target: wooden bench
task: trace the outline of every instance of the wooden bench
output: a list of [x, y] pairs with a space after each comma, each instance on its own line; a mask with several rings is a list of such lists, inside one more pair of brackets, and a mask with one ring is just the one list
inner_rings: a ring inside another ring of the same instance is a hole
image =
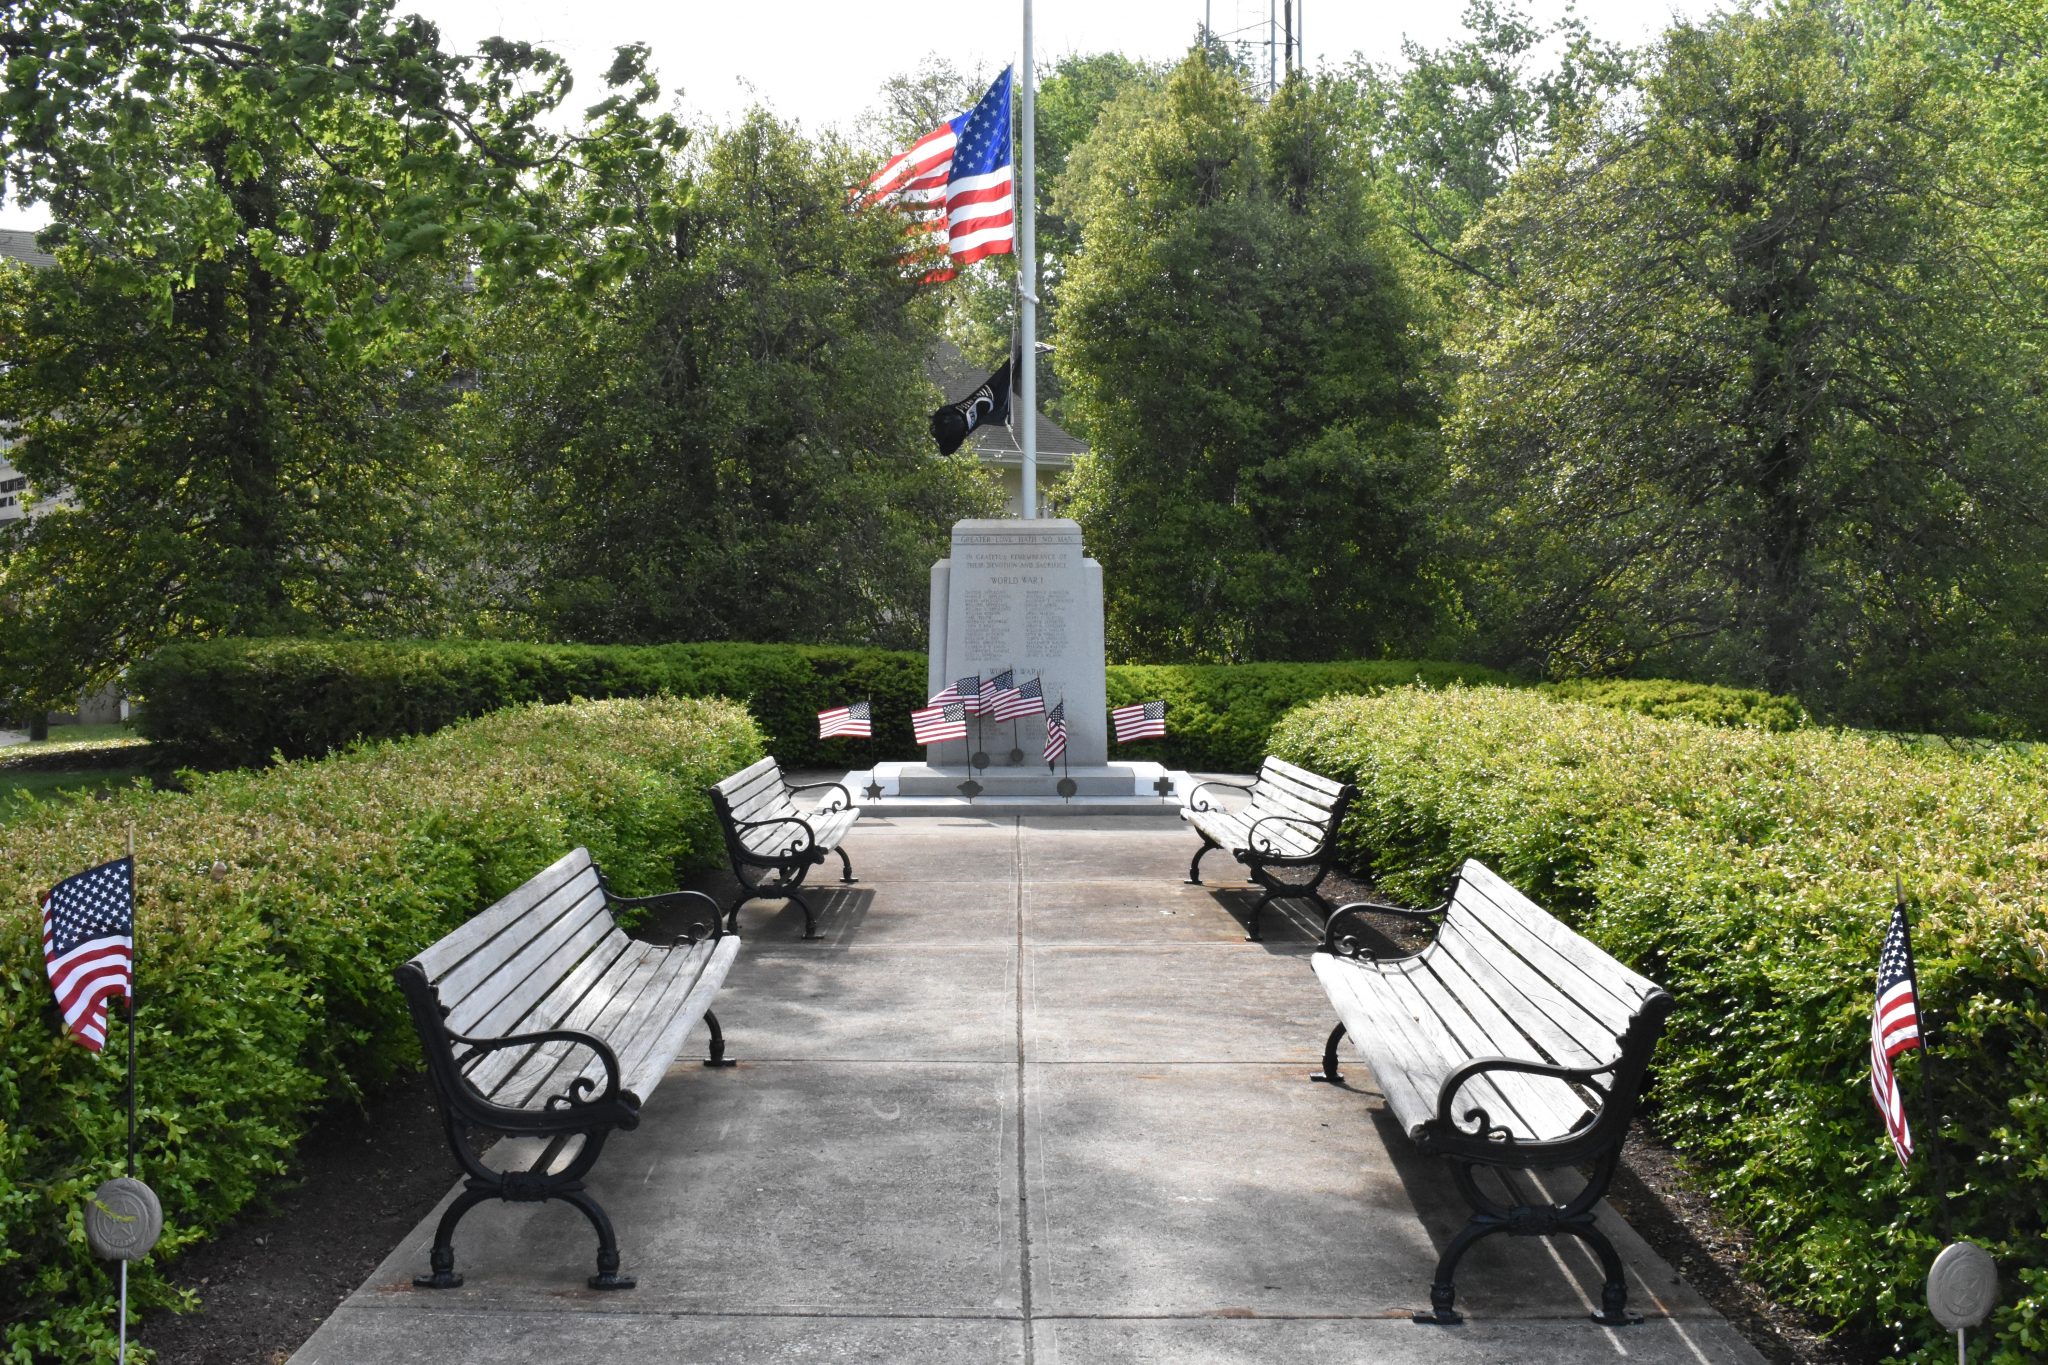
[[[1249, 784], [1215, 780], [1200, 783], [1190, 790], [1180, 814], [1205, 841], [1191, 861], [1187, 882], [1200, 885], [1199, 864], [1211, 849], [1227, 849], [1246, 869], [1248, 878], [1265, 890], [1249, 915], [1248, 940], [1260, 940], [1260, 914], [1268, 903], [1279, 897], [1301, 897], [1313, 901], [1327, 919], [1334, 908], [1317, 890], [1331, 869], [1334, 842], [1348, 806], [1356, 797], [1356, 787], [1334, 781], [1269, 755], [1254, 781]], [[1212, 804], [1203, 791], [1213, 787], [1249, 792], [1249, 803], [1234, 811]], [[1272, 868], [1314, 867], [1314, 878], [1304, 883], [1287, 883], [1272, 875]]]
[[[1558, 921], [1475, 859], [1464, 864], [1445, 904], [1427, 912], [1366, 903], [1347, 904], [1330, 917], [1312, 966], [1340, 1020], [1328, 1038], [1319, 1080], [1338, 1081], [1337, 1042], [1349, 1033], [1397, 1121], [1423, 1151], [1445, 1156], [1475, 1215], [1442, 1252], [1431, 1291], [1432, 1312], [1415, 1314], [1417, 1322], [1455, 1323], [1455, 1267], [1472, 1244], [1494, 1233], [1579, 1236], [1597, 1253], [1605, 1276], [1599, 1323], [1631, 1323], [1622, 1263], [1592, 1213], [1613, 1175], [1657, 1039], [1674, 1004], [1670, 995]], [[1370, 914], [1389, 914], [1436, 925], [1428, 945], [1409, 955], [1374, 955], [1359, 935]], [[1584, 1189], [1562, 1201], [1533, 1195], [1511, 1172], [1591, 1164]], [[1475, 1181], [1480, 1167], [1494, 1170], [1508, 1197], [1492, 1198]]]
[[[708, 789], [740, 889], [727, 917], [728, 928], [736, 929], [739, 908], [756, 894], [793, 900], [804, 910], [806, 939], [817, 938], [814, 911], [799, 889], [810, 868], [823, 863], [829, 853], [836, 853], [842, 864], [842, 883], [856, 882], [841, 842], [860, 815], [845, 785], [835, 782], [794, 785], [787, 782], [776, 759], [770, 755]], [[815, 808], [799, 808], [792, 799], [795, 793], [820, 789], [837, 791]]]
[[[709, 1066], [731, 1066], [711, 1005], [739, 949], [739, 938], [723, 933], [719, 908], [709, 896], [685, 891], [631, 900], [612, 895], [586, 849], [579, 847], [397, 969], [457, 1162], [467, 1176], [463, 1189], [438, 1223], [429, 1275], [415, 1280], [420, 1287], [457, 1287], [452, 1240], [456, 1225], [474, 1205], [493, 1198], [522, 1202], [560, 1199], [583, 1211], [600, 1238], [594, 1289], [631, 1288], [634, 1280], [619, 1274], [619, 1254], [611, 1221], [582, 1184], [611, 1132], [638, 1126], [643, 1102], [653, 1093], [700, 1019], [710, 1027]], [[472, 1151], [472, 1133], [538, 1137], [545, 1143], [537, 1158], [519, 1169], [495, 1170]], [[665, 944], [627, 935], [614, 918], [624, 908], [651, 915], [701, 910], [704, 921]]]

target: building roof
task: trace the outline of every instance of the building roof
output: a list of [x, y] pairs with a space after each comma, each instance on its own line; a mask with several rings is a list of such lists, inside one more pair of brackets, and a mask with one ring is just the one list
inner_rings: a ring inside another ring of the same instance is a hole
[[[969, 360], [953, 343], [942, 338], [934, 342], [926, 355], [924, 366], [927, 378], [941, 390], [946, 402], [958, 402], [987, 380], [994, 366], [981, 366]], [[1018, 430], [998, 425], [979, 428], [968, 436], [965, 446], [979, 458], [1001, 464], [1013, 464], [1022, 459]], [[1087, 452], [1088, 445], [1045, 417], [1041, 411], [1037, 416], [1037, 456], [1040, 461], [1065, 466], [1074, 455]]]
[[36, 244], [36, 232], [28, 230], [0, 228], [0, 258], [20, 260], [34, 267], [47, 267], [54, 264], [54, 257]]

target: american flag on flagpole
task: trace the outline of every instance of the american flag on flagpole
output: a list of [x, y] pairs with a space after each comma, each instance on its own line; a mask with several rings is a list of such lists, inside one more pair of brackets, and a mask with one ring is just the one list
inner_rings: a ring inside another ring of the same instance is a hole
[[1112, 709], [1111, 715], [1117, 743], [1127, 743], [1142, 739], [1164, 737], [1166, 733], [1166, 702], [1159, 700]]
[[1045, 713], [1045, 708], [1041, 678], [1034, 678], [1009, 691], [997, 701], [989, 717], [995, 721], [1014, 720], [1025, 716]]
[[912, 712], [914, 739], [917, 744], [927, 746], [948, 740], [966, 738], [967, 728], [965, 723], [966, 709], [962, 702], [951, 701]]
[[1055, 766], [1067, 748], [1067, 731], [1063, 699], [1047, 713], [1047, 736], [1044, 751], [1044, 757], [1050, 767]]
[[818, 712], [819, 738], [838, 737], [872, 738], [872, 710], [870, 701], [863, 701]]
[[48, 977], [66, 1029], [91, 1051], [101, 1051], [106, 1039], [107, 999], [114, 997], [132, 998], [134, 886], [132, 857], [124, 857], [65, 879], [42, 897], [43, 951]]
[[1916, 981], [1904, 901], [1896, 902], [1880, 957], [1871, 1027], [1872, 1093], [1902, 1166], [1910, 1162], [1913, 1144], [1893, 1063], [1904, 1052], [1924, 1048], [1918, 1017]]
[[884, 165], [861, 190], [867, 203], [891, 201], [911, 216], [913, 234], [930, 239], [932, 249], [946, 252], [950, 263], [924, 275], [926, 282], [951, 279], [958, 268], [990, 255], [1011, 253], [1015, 234], [1014, 171], [1011, 156], [1011, 70], [1007, 67], [973, 108], [942, 124]]

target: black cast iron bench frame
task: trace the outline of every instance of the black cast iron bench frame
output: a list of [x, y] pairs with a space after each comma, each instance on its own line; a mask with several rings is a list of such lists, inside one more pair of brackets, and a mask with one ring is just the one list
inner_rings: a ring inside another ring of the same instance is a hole
[[[1344, 817], [1357, 792], [1355, 785], [1337, 782], [1269, 755], [1250, 784], [1212, 778], [1191, 787], [1180, 813], [1204, 841], [1191, 860], [1187, 883], [1201, 885], [1199, 869], [1202, 858], [1211, 850], [1225, 848], [1245, 867], [1247, 877], [1264, 890], [1248, 916], [1247, 940], [1261, 941], [1260, 918], [1265, 907], [1275, 899], [1294, 897], [1310, 900], [1327, 920], [1335, 908], [1318, 890], [1333, 868], [1334, 844]], [[1203, 791], [1211, 787], [1249, 792], [1246, 808], [1233, 812], [1212, 803]], [[1314, 877], [1303, 883], [1289, 883], [1273, 875], [1272, 868], [1314, 868]]]
[[[619, 1273], [620, 1255], [612, 1222], [583, 1184], [612, 1132], [638, 1127], [642, 1107], [699, 1019], [709, 1027], [709, 1067], [732, 1067], [717, 1019], [709, 1008], [739, 947], [738, 937], [724, 933], [717, 902], [692, 890], [632, 899], [613, 895], [586, 850], [580, 847], [395, 971], [415, 1025], [451, 1149], [465, 1177], [463, 1189], [438, 1223], [428, 1274], [413, 1281], [421, 1288], [452, 1288], [464, 1281], [454, 1270], [453, 1234], [465, 1214], [490, 1198], [522, 1203], [558, 1199], [582, 1211], [598, 1235], [597, 1273], [587, 1281], [592, 1289], [630, 1289], [636, 1281]], [[540, 1155], [516, 1169], [494, 1169], [472, 1150], [472, 1133], [542, 1139]], [[621, 910], [653, 920], [700, 913], [702, 918], [666, 941], [629, 935], [616, 923]]]
[[[836, 853], [842, 864], [842, 885], [857, 882], [841, 842], [860, 814], [845, 784], [837, 782], [790, 784], [771, 755], [708, 788], [735, 877], [741, 885], [727, 916], [727, 927], [736, 931], [739, 908], [757, 895], [793, 900], [804, 912], [806, 940], [817, 938], [815, 913], [800, 889], [810, 869], [823, 863], [829, 853]], [[799, 808], [791, 798], [797, 793], [828, 789], [839, 793], [812, 809]]]
[[[1415, 1314], [1417, 1322], [1456, 1324], [1454, 1271], [1473, 1243], [1494, 1234], [1579, 1237], [1598, 1255], [1604, 1276], [1599, 1323], [1614, 1326], [1640, 1321], [1629, 1309], [1621, 1258], [1595, 1223], [1594, 1208], [1609, 1187], [1673, 998], [1544, 911], [1475, 859], [1462, 867], [1443, 905], [1423, 912], [1366, 902], [1345, 905], [1331, 916], [1312, 965], [1340, 1020], [1327, 1038], [1319, 1081], [1339, 1082], [1337, 1043], [1349, 1033], [1387, 1099], [1388, 1107], [1421, 1151], [1445, 1157], [1474, 1215], [1442, 1252], [1431, 1287], [1431, 1312]], [[1412, 953], [1379, 955], [1365, 944], [1370, 915], [1390, 915], [1436, 928], [1427, 945]], [[1510, 1173], [1591, 1165], [1583, 1189], [1562, 1201], [1539, 1197]], [[1482, 1168], [1494, 1171], [1510, 1197], [1504, 1200], [1482, 1191], [1475, 1176]]]

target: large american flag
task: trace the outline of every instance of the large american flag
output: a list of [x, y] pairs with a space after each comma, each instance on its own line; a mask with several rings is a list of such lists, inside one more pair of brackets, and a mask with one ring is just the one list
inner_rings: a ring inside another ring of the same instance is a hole
[[1166, 702], [1159, 700], [1112, 709], [1111, 715], [1117, 743], [1126, 743], [1141, 739], [1165, 737]]
[[944, 250], [951, 262], [924, 275], [926, 281], [950, 279], [963, 266], [990, 255], [1011, 253], [1015, 234], [1014, 176], [1010, 153], [1011, 105], [1011, 70], [1007, 67], [973, 108], [947, 121], [889, 161], [864, 187], [866, 202], [892, 201], [911, 215], [915, 235], [928, 236], [933, 250]]
[[1902, 1053], [1924, 1047], [1918, 1017], [1916, 981], [1904, 901], [1896, 903], [1880, 957], [1871, 1027], [1872, 1093], [1902, 1166], [1908, 1164], [1914, 1147], [1893, 1064]]
[[1007, 692], [999, 698], [989, 717], [994, 721], [1013, 720], [1025, 716], [1044, 713], [1045, 708], [1041, 678], [1034, 678]]
[[838, 736], [872, 738], [872, 711], [870, 701], [861, 701], [819, 712], [819, 738], [826, 738]]
[[1063, 699], [1047, 713], [1047, 736], [1044, 751], [1044, 757], [1050, 767], [1056, 765], [1059, 759], [1065, 752], [1067, 745], [1067, 731]]
[[912, 711], [914, 739], [917, 744], [926, 746], [948, 740], [966, 738], [965, 707], [959, 700]]
[[49, 980], [66, 1029], [91, 1051], [101, 1051], [106, 1039], [106, 1001], [112, 997], [132, 998], [133, 968], [133, 860], [125, 857], [67, 878], [42, 897], [43, 951]]

